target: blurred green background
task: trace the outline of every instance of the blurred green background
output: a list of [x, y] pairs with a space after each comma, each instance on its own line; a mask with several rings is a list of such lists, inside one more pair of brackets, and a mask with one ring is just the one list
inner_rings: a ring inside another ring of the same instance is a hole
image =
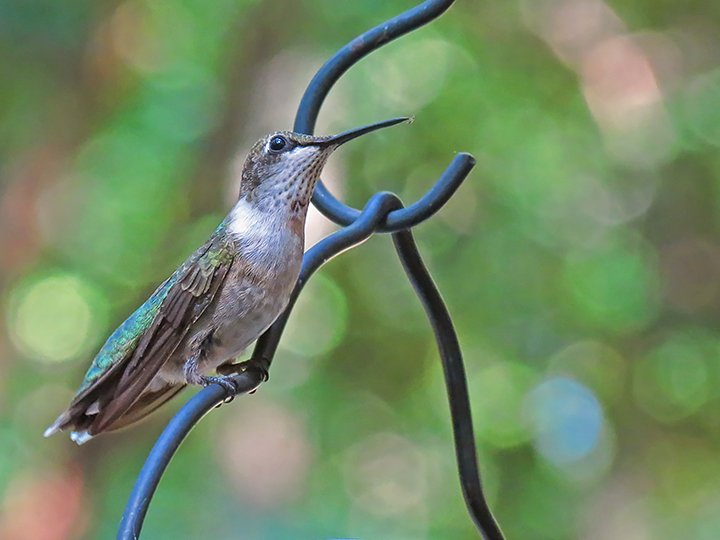
[[[323, 178], [342, 199], [360, 207], [375, 190], [391, 189], [411, 203], [431, 185], [458, 151], [472, 152], [479, 164], [447, 208], [415, 231], [421, 248], [454, 317], [465, 354], [485, 486], [508, 540], [714, 540], [720, 537], [720, 10], [717, 1], [575, 0], [459, 1], [443, 18], [361, 61], [332, 92], [319, 120], [317, 133], [328, 134], [398, 115], [416, 115], [416, 122], [354, 141], [331, 158]], [[208, 236], [234, 202], [239, 167], [249, 146], [267, 132], [290, 128], [302, 90], [323, 61], [348, 39], [413, 5], [407, 0], [332, 1], [166, 0], [93, 1], [0, 0], [0, 537], [4, 540], [112, 539], [136, 474], [156, 437], [184, 396], [141, 425], [76, 446], [65, 435], [42, 439], [42, 432], [68, 404], [96, 350], [113, 329]], [[429, 326], [386, 237], [377, 237], [324, 267], [302, 295], [266, 384], [258, 392], [215, 410], [193, 431], [166, 473], [147, 516], [144, 539], [305, 539], [421, 540], [478, 538], [459, 493], [442, 375]], [[334, 229], [314, 213], [308, 224], [309, 244]]]

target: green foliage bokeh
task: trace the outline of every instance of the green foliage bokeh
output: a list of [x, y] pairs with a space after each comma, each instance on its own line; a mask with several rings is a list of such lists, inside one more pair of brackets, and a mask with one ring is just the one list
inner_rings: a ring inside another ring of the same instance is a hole
[[[667, 2], [558, 0], [483, 2], [459, 0], [442, 18], [364, 58], [333, 90], [320, 116], [317, 133], [330, 134], [394, 116], [413, 115], [417, 122], [356, 140], [332, 157], [323, 177], [335, 194], [358, 208], [377, 190], [393, 190], [409, 204], [425, 192], [459, 151], [475, 154], [479, 164], [444, 210], [416, 230], [416, 238], [456, 323], [466, 361], [484, 485], [507, 539], [708, 539], [720, 538], [720, 193], [720, 4], [708, 0]], [[270, 131], [290, 128], [305, 85], [329, 55], [359, 33], [412, 6], [408, 1], [129, 0], [122, 2], [5, 0], [0, 9], [0, 539], [50, 540], [112, 538], [132, 483], [152, 443], [185, 396], [134, 428], [97, 438], [79, 449], [64, 436], [42, 439], [42, 432], [69, 403], [93, 355], [113, 329], [206, 238], [233, 204], [243, 155], [254, 141]], [[266, 383], [259, 391], [212, 412], [191, 434], [165, 474], [147, 518], [143, 537], [151, 539], [477, 539], [458, 487], [442, 373], [429, 326], [387, 238], [379, 236], [323, 267], [300, 299]], [[310, 243], [334, 229], [315, 214], [307, 225]]]

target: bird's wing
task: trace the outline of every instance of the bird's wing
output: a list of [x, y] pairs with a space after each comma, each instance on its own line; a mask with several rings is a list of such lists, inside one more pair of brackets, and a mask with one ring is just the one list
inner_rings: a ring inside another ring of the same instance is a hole
[[95, 359], [78, 394], [68, 409], [48, 431], [54, 431], [72, 425], [77, 429], [96, 434], [110, 427], [133, 406], [153, 378], [182, 342], [191, 326], [205, 311], [222, 285], [233, 262], [226, 235], [217, 232], [186, 261], [111, 337]]

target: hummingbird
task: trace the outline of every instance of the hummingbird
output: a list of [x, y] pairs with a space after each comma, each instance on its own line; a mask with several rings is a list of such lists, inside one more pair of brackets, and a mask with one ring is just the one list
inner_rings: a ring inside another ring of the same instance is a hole
[[242, 170], [238, 201], [206, 242], [196, 251], [131, 315], [111, 335], [95, 357], [76, 395], [69, 406], [45, 432], [44, 437], [71, 427], [71, 440], [81, 444], [98, 434], [132, 424], [153, 412], [189, 385], [219, 384], [230, 390], [234, 389], [231, 374], [242, 372], [247, 362], [236, 363], [236, 358], [270, 326], [286, 307], [300, 271], [304, 248], [304, 230], [308, 207], [315, 185], [330, 154], [341, 145], [359, 136], [413, 119], [403, 117], [373, 124], [332, 136], [313, 136], [287, 131], [275, 132], [260, 139], [249, 151]]

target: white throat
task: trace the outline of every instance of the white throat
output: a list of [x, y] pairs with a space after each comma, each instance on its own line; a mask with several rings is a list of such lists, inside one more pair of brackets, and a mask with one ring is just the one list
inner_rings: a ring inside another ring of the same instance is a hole
[[241, 198], [229, 212], [226, 231], [233, 239], [246, 260], [266, 266], [275, 266], [282, 257], [293, 255], [299, 249], [301, 254], [304, 238], [300, 237], [289, 228], [287, 218], [275, 208], [261, 209], [249, 202], [245, 198]]
[[268, 238], [279, 232], [282, 227], [282, 218], [275, 208], [267, 209], [260, 208], [247, 201], [244, 197], [239, 199], [228, 215], [227, 231], [231, 234], [246, 240], [257, 237], [260, 238]]

